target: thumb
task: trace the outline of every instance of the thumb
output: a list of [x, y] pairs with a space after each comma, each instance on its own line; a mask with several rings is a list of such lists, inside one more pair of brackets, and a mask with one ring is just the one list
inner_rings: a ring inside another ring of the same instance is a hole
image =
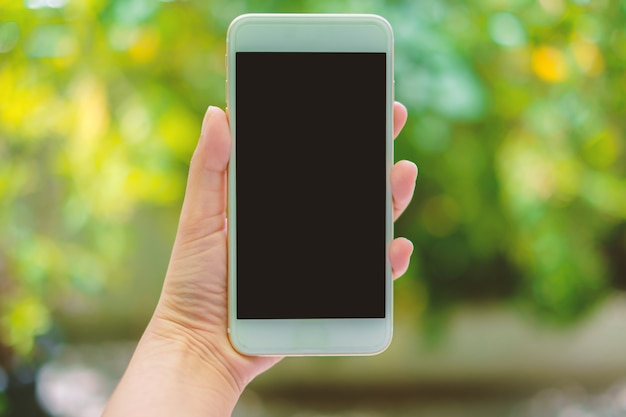
[[211, 106], [207, 109], [203, 122], [201, 135], [191, 160], [186, 190], [179, 225], [179, 231], [189, 239], [194, 240], [223, 229], [225, 224], [226, 192], [226, 176], [230, 155], [231, 142], [228, 121], [224, 111], [216, 107]]

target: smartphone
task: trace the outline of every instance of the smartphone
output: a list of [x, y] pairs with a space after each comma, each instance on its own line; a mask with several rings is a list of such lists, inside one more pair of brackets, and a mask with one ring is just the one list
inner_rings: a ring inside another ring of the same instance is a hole
[[393, 32], [387, 20], [376, 15], [332, 14], [245, 14], [232, 21], [227, 33], [227, 101], [232, 139], [232, 148], [228, 179], [229, 295], [229, 337], [235, 349], [246, 355], [370, 355], [380, 353], [389, 345], [392, 335], [392, 275], [388, 255], [393, 233], [390, 173], [393, 162], [392, 114], [393, 92]]

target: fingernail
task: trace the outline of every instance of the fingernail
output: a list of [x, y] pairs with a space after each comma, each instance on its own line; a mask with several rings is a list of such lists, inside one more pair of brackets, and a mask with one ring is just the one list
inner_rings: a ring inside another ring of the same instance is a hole
[[211, 118], [215, 109], [215, 106], [209, 106], [205, 114], [202, 125], [201, 131], [201, 135], [204, 135], [205, 130], [208, 122]]

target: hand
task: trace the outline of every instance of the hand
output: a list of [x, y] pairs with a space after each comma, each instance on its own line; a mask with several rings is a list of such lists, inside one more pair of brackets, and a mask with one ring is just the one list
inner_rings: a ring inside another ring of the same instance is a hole
[[[227, 116], [220, 108], [209, 107], [205, 116], [199, 141], [191, 161], [186, 191], [177, 234], [161, 296], [153, 316], [138, 346], [126, 372], [108, 404], [103, 416], [170, 416], [174, 415], [195, 416], [229, 416], [243, 389], [253, 378], [278, 362], [281, 357], [254, 357], [241, 355], [232, 348], [227, 336], [227, 284], [226, 177], [230, 153], [230, 134]], [[398, 218], [408, 205], [413, 195], [417, 173], [417, 165], [408, 161], [400, 161], [394, 165], [391, 174], [394, 220]], [[401, 276], [407, 270], [413, 249], [412, 243], [404, 238], [395, 238], [391, 245], [389, 256], [394, 278]], [[399, 103], [394, 103], [394, 139], [399, 134], [407, 119], [407, 109]]]

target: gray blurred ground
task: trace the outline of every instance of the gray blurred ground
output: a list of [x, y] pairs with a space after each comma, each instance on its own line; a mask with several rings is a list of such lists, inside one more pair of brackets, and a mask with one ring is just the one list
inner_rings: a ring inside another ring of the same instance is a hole
[[[428, 347], [419, 337], [419, 323], [398, 317], [393, 343], [383, 354], [371, 357], [287, 358], [270, 371], [258, 377], [247, 389], [232, 417], [376, 417], [380, 416], [465, 417], [609, 417], [626, 416], [626, 297], [618, 296], [610, 300], [587, 320], [572, 328], [547, 328], [514, 311], [497, 306], [460, 308], [451, 316], [450, 326], [437, 347]], [[58, 357], [43, 368], [38, 374], [38, 397], [51, 415], [69, 417], [98, 417], [107, 398], [124, 369], [134, 347], [133, 341], [95, 345], [66, 346], [59, 351]]]

